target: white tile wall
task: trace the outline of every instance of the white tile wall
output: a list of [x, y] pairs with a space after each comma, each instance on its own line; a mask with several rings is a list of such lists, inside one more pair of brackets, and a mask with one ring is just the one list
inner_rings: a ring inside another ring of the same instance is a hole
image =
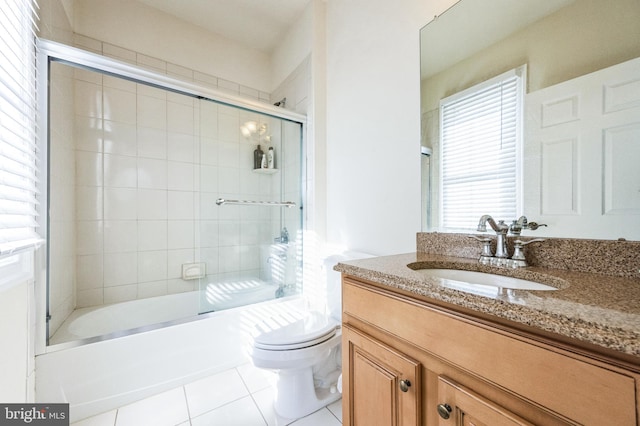
[[[68, 256], [71, 262], [69, 269], [77, 274], [77, 307], [86, 306], [190, 290], [197, 288], [197, 282], [180, 280], [181, 263], [203, 261], [212, 280], [261, 275], [262, 263], [260, 245], [269, 244], [280, 232], [280, 222], [274, 217], [279, 209], [214, 205], [217, 198], [279, 200], [281, 174], [268, 176], [252, 173], [253, 151], [258, 141], [243, 138], [239, 131], [240, 124], [250, 120], [268, 124], [279, 162], [281, 137], [279, 124], [253, 113], [204, 101], [84, 70], [72, 70], [74, 88], [60, 93], [75, 93], [71, 99], [61, 98], [73, 110], [69, 141], [74, 143], [66, 160], [58, 150], [52, 150], [52, 159], [72, 175], [59, 178], [76, 191], [57, 191], [68, 194], [61, 204], [76, 206], [69, 218], [77, 219], [76, 227], [57, 230], [73, 240]], [[76, 42], [95, 51], [188, 79], [193, 79], [259, 99], [269, 99], [267, 94], [175, 65], [77, 35]]]

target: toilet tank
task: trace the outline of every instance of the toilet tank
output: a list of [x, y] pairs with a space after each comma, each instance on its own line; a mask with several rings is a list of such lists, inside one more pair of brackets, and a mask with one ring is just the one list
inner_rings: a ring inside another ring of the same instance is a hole
[[341, 295], [341, 273], [334, 270], [333, 268], [337, 263], [345, 261], [375, 257], [375, 255], [367, 253], [355, 251], [345, 251], [345, 252], [328, 256], [324, 261], [324, 266], [326, 278], [326, 289], [327, 311], [328, 315], [339, 322], [341, 321], [342, 306]]

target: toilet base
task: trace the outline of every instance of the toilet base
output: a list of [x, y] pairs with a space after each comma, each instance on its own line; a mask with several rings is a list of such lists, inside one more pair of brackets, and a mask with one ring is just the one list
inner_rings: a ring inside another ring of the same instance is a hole
[[278, 375], [276, 387], [277, 391], [274, 403], [274, 409], [279, 416], [290, 419], [296, 419], [307, 415], [341, 398], [342, 395], [336, 390], [334, 385], [330, 388], [314, 388], [313, 369], [310, 367], [290, 371], [280, 370]]

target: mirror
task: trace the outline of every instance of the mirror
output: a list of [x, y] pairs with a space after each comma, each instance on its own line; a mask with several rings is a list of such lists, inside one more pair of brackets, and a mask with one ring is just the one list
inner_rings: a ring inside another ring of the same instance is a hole
[[[461, 0], [421, 29], [422, 206], [423, 231], [475, 233], [476, 220], [463, 230], [444, 229], [440, 227], [440, 172], [442, 161], [439, 143], [440, 100], [522, 65], [528, 66], [523, 109], [521, 161], [522, 177], [519, 214], [525, 215], [529, 220], [549, 225], [534, 231], [525, 230], [523, 236], [640, 240], [640, 173], [637, 166], [640, 159], [640, 7], [638, 0], [544, 0]], [[596, 129], [589, 108], [602, 116]], [[592, 106], [586, 107], [582, 103], [591, 98]], [[495, 217], [509, 222], [516, 218]], [[614, 112], [620, 119], [610, 120]]]

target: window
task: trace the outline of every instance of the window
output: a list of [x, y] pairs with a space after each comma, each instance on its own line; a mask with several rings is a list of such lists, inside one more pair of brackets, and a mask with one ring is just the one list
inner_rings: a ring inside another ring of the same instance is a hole
[[441, 161], [440, 184], [441, 188], [440, 223], [442, 228], [457, 229], [475, 229], [480, 217], [485, 214], [490, 214], [495, 218], [507, 220], [516, 219], [521, 205], [521, 163], [522, 115], [526, 67], [523, 66], [440, 101], [440, 149]]
[[[0, 4], [0, 90], [0, 258], [22, 251], [33, 248], [41, 241], [35, 230], [37, 226], [36, 134], [35, 47], [35, 0], [3, 0]], [[5, 259], [0, 268], [5, 268], [16, 263]]]

